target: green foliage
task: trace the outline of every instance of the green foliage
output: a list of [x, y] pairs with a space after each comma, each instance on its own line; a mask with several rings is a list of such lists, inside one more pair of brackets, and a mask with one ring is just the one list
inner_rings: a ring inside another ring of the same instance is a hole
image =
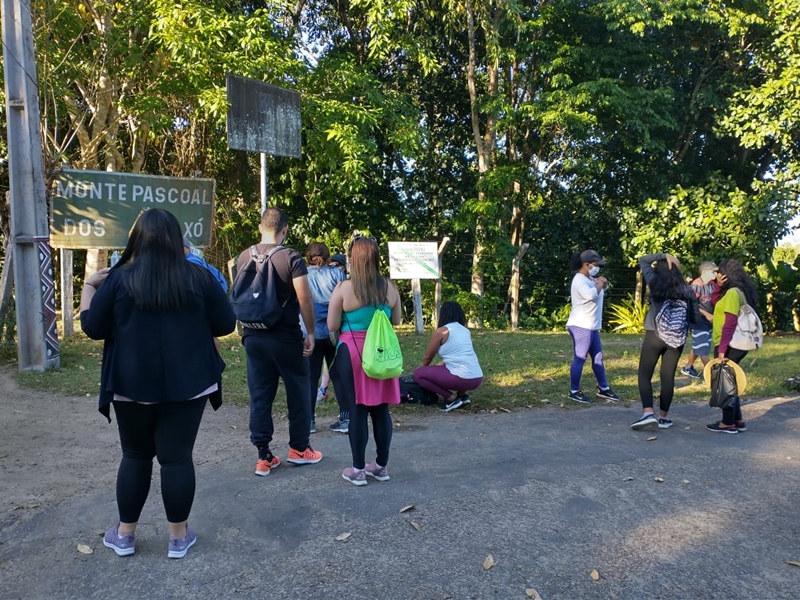
[[644, 321], [647, 310], [647, 305], [636, 301], [632, 295], [630, 295], [618, 303], [611, 304], [608, 309], [609, 318], [608, 322], [612, 327], [615, 332], [627, 334], [640, 334], [644, 332]]
[[657, 251], [670, 252], [689, 264], [696, 264], [705, 259], [735, 258], [754, 268], [769, 258], [777, 241], [787, 230], [787, 223], [800, 206], [797, 196], [773, 181], [756, 184], [751, 194], [739, 188], [731, 178], [715, 174], [706, 185], [687, 188], [677, 186], [665, 200], [650, 198], [638, 207], [624, 209], [620, 228], [624, 236], [622, 245], [633, 261], [638, 256]]

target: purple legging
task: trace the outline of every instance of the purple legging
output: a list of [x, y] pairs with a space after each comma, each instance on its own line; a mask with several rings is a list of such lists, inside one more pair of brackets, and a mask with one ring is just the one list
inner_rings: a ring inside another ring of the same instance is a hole
[[588, 355], [592, 358], [591, 366], [600, 388], [605, 390], [609, 387], [606, 377], [599, 331], [587, 329], [575, 326], [568, 326], [568, 331], [573, 340], [574, 350], [574, 355], [570, 370], [570, 391], [581, 390], [580, 385], [583, 368]]
[[440, 395], [447, 401], [451, 398], [453, 390], [460, 394], [476, 389], [482, 382], [482, 377], [466, 379], [451, 374], [444, 365], [436, 365], [434, 366], [424, 366], [417, 368], [414, 372], [414, 378], [417, 383], [426, 390], [434, 392]]

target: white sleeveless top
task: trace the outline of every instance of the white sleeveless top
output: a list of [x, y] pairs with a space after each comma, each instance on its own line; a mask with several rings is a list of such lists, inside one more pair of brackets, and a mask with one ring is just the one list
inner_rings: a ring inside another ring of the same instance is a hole
[[447, 341], [439, 347], [438, 353], [447, 369], [453, 375], [465, 379], [479, 378], [483, 376], [482, 371], [472, 345], [470, 330], [458, 323], [455, 322], [445, 325], [449, 333]]

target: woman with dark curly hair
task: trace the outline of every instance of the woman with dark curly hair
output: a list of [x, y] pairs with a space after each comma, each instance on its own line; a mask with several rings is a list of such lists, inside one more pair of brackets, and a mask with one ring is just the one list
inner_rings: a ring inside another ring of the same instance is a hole
[[[745, 302], [752, 307], [756, 307], [758, 299], [756, 286], [739, 261], [732, 259], [724, 259], [719, 264], [716, 275], [716, 281], [720, 288], [720, 298], [715, 306], [712, 327], [712, 342], [714, 349], [714, 357], [730, 360], [738, 364], [749, 352], [730, 346], [737, 324], [739, 312]], [[746, 424], [743, 419], [738, 396], [734, 405], [722, 411], [722, 420], [705, 426], [711, 431], [735, 434], [746, 430]]]
[[[673, 425], [668, 413], [674, 394], [674, 378], [678, 363], [684, 347], [689, 321], [699, 322], [699, 308], [695, 295], [682, 276], [678, 259], [671, 254], [657, 253], [640, 257], [639, 263], [644, 279], [650, 290], [650, 304], [644, 322], [645, 334], [640, 355], [638, 371], [638, 386], [644, 414], [631, 425], [631, 429], [640, 429], [649, 425], [655, 425], [665, 430]], [[658, 417], [654, 414], [654, 403], [652, 377], [659, 359], [661, 360], [660, 373], [661, 388], [659, 402], [660, 413]]]

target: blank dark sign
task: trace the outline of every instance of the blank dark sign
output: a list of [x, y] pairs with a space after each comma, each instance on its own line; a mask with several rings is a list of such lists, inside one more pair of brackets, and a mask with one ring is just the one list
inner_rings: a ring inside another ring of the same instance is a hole
[[245, 77], [227, 74], [227, 97], [229, 105], [227, 116], [227, 135], [229, 148], [278, 156], [301, 157], [301, 127], [300, 96], [297, 92]]

